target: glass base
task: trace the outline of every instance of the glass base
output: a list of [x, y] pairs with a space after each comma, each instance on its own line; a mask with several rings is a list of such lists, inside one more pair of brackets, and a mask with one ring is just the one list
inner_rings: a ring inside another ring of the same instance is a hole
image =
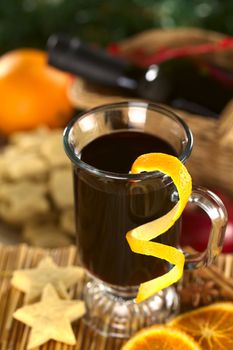
[[174, 286], [170, 287], [156, 294], [140, 304], [136, 304], [134, 300], [136, 293], [135, 288], [115, 288], [109, 287], [95, 279], [93, 279], [85, 286], [84, 295], [87, 311], [84, 321], [97, 332], [104, 336], [120, 338], [128, 338], [137, 331], [144, 327], [159, 323], [163, 323], [178, 312], [179, 308], [179, 299]]

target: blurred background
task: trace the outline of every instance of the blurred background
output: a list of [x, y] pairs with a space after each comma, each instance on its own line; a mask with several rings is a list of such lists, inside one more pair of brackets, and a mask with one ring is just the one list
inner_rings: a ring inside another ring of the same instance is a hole
[[86, 41], [98, 43], [100, 45], [105, 45], [111, 42], [120, 40], [149, 28], [170, 28], [184, 26], [200, 27], [232, 35], [233, 33], [233, 0], [227, 0], [136, 0], [127, 1], [123, 0], [104, 0], [100, 1], [96, 0], [9, 0], [11, 1], [0, 1], [0, 47], [1, 53], [14, 48], [21, 47], [33, 47], [44, 48], [49, 35], [55, 32], [64, 32], [78, 36]]
[[[18, 243], [25, 240], [28, 244], [46, 247], [63, 246], [75, 242], [72, 177], [70, 163], [63, 150], [62, 133], [69, 120], [81, 110], [85, 110], [98, 104], [108, 103], [115, 93], [106, 89], [99, 89], [85, 83], [81, 78], [56, 69], [48, 65], [46, 46], [49, 36], [54, 33], [65, 33], [79, 38], [83, 41], [102, 47], [108, 47], [113, 43], [120, 43], [124, 39], [130, 39], [120, 48], [127, 54], [132, 50], [149, 49], [156, 53], [160, 48], [179, 47], [210, 43], [214, 44], [233, 34], [233, 0], [227, 0], [97, 0], [1, 0], [0, 5], [0, 183], [0, 243]], [[193, 117], [185, 113], [181, 114], [192, 129], [195, 141], [191, 161], [189, 165], [195, 183], [205, 185], [216, 190], [228, 208], [230, 228], [228, 232], [229, 242], [226, 251], [233, 251], [233, 170], [232, 166], [233, 152], [233, 62], [233, 40], [228, 38], [231, 48], [217, 54], [209, 54], [207, 58], [216, 62], [228, 70], [227, 79], [220, 77], [220, 90], [222, 81], [231, 83], [231, 91], [226, 111], [215, 119], [205, 117], [202, 113]], [[220, 34], [184, 29], [180, 34], [169, 30], [165, 37], [163, 32], [142, 38], [127, 51], [127, 46], [133, 36], [149, 29], [182, 28], [199, 28], [213, 31]], [[209, 229], [208, 222], [204, 226], [204, 234], [200, 227], [191, 227], [196, 232], [200, 232], [198, 244], [206, 243]], [[186, 219], [187, 223], [194, 222], [203, 226], [199, 213], [192, 212]], [[199, 89], [194, 88], [195, 95], [203, 95], [206, 103], [206, 91], [202, 94]], [[182, 73], [188, 83], [188, 91], [192, 85], [186, 75]], [[214, 166], [212, 161], [214, 149]], [[184, 225], [185, 230], [192, 231]], [[116, 48], [121, 46], [112, 45]], [[216, 99], [210, 98], [211, 102]]]

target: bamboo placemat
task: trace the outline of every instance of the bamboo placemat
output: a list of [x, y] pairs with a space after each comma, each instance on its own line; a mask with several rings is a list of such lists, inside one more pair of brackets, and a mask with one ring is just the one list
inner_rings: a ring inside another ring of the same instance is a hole
[[[23, 293], [10, 286], [10, 278], [13, 270], [18, 269], [36, 267], [41, 258], [46, 255], [51, 255], [54, 260], [58, 265], [63, 266], [78, 264], [78, 256], [74, 246], [63, 248], [49, 250], [45, 250], [40, 248], [30, 247], [24, 244], [14, 246], [8, 246], [0, 245], [0, 350], [26, 350], [30, 328], [13, 319], [12, 315], [15, 310], [23, 305]], [[119, 350], [124, 342], [123, 340], [103, 337], [97, 334], [86, 326], [82, 321], [73, 322], [73, 328], [76, 336], [77, 342], [75, 346], [70, 346], [51, 341], [36, 349], [45, 350]], [[218, 267], [223, 271], [226, 277], [233, 277], [233, 272], [232, 255], [220, 256], [217, 262]], [[70, 294], [71, 298], [81, 298], [84, 280], [76, 286], [70, 289]]]

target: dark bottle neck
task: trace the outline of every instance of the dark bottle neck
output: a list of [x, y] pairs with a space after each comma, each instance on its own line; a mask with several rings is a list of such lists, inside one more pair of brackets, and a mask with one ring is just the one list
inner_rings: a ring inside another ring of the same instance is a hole
[[84, 44], [78, 38], [70, 38], [63, 35], [52, 35], [48, 41], [48, 63], [57, 68], [79, 76], [94, 83], [101, 84], [106, 86], [115, 87], [119, 86], [120, 87], [131, 90], [135, 90], [137, 86], [137, 82], [129, 75], [123, 73], [131, 70], [130, 69], [129, 63], [125, 60], [113, 57], [106, 52]]
[[52, 35], [48, 41], [48, 62], [53, 66], [79, 76], [90, 82], [104, 86], [123, 89], [134, 94], [134, 95], [152, 100], [161, 101], [165, 101], [170, 93], [170, 84], [168, 80], [157, 65], [153, 65], [147, 69], [144, 69], [130, 65], [126, 60], [114, 57], [105, 52], [83, 44], [78, 38], [71, 39], [63, 35]]

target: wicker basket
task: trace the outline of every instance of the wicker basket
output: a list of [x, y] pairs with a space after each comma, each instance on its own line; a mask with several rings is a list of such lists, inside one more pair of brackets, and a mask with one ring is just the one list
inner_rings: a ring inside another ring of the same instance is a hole
[[[194, 148], [188, 164], [189, 169], [192, 174], [195, 183], [225, 190], [233, 196], [233, 99], [226, 107], [218, 120], [195, 115], [182, 111], [176, 110], [179, 114], [187, 123], [190, 127], [194, 135]], [[161, 47], [179, 47], [191, 44], [214, 43], [224, 38], [223, 34], [191, 28], [179, 28], [181, 29], [163, 30], [153, 30], [145, 32], [120, 43], [120, 48], [124, 54], [128, 54], [138, 48], [142, 48], [149, 53]], [[70, 99], [76, 107], [86, 109], [102, 104], [125, 100], [125, 97], [113, 95], [111, 91], [103, 88], [97, 88], [89, 84], [78, 78], [74, 83], [70, 91]], [[233, 50], [224, 51], [204, 55], [211, 62], [233, 70]]]

